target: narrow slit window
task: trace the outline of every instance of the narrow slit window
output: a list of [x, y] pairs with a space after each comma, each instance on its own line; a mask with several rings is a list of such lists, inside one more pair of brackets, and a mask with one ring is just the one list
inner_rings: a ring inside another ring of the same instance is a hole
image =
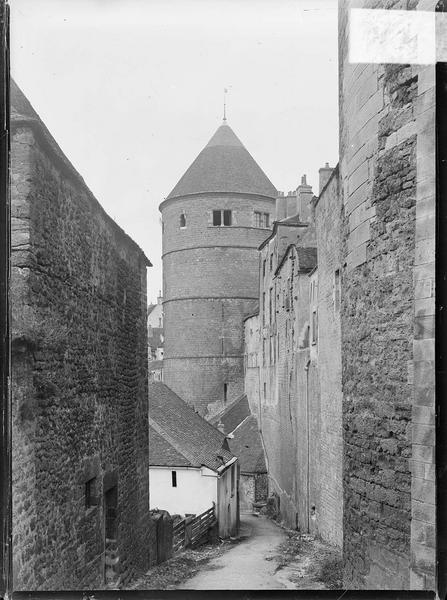
[[232, 222], [232, 219], [231, 210], [224, 210], [223, 212], [223, 216], [224, 226], [231, 226]]
[[96, 494], [96, 478], [92, 478], [85, 482], [85, 507], [90, 508], [98, 504]]
[[340, 295], [341, 291], [340, 286], [340, 272], [338, 268], [335, 272], [334, 285], [334, 307], [337, 313], [340, 309]]
[[270, 214], [268, 213], [264, 213], [264, 217], [265, 227], [268, 228], [270, 227]]
[[224, 383], [224, 401], [226, 404], [227, 400], [228, 386], [228, 384], [226, 383]]
[[186, 226], [186, 216], [183, 212], [180, 216], [180, 228], [185, 228]]
[[176, 471], [172, 471], [171, 473], [172, 479], [172, 487], [177, 487], [177, 475]]

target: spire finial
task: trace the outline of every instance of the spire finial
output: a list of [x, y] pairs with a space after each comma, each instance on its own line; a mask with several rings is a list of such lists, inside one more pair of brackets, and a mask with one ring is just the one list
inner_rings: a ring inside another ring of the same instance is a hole
[[226, 123], [226, 95], [228, 91], [227, 88], [224, 88], [224, 94], [223, 111], [223, 122]]

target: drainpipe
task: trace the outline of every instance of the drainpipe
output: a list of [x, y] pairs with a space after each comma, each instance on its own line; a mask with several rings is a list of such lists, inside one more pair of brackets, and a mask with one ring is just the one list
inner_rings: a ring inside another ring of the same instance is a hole
[[307, 430], [307, 532], [310, 533], [310, 520], [309, 516], [310, 510], [310, 429], [309, 406], [309, 372], [310, 360], [309, 358], [305, 366], [306, 376], [306, 408]]

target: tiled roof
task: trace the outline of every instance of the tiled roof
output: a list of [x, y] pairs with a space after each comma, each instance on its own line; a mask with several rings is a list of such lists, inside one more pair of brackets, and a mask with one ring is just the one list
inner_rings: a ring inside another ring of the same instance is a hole
[[257, 194], [276, 199], [277, 192], [271, 182], [240, 141], [225, 121], [219, 128], [182, 177], [166, 199], [193, 194], [212, 192], [225, 192]]
[[[199, 467], [203, 465], [215, 471], [234, 456], [229, 447], [225, 435], [204, 419], [166, 385], [160, 382], [149, 383], [149, 423], [164, 440], [175, 449], [176, 453], [183, 456], [189, 466]], [[154, 465], [151, 453], [151, 438], [149, 444], [149, 464]], [[171, 466], [169, 455], [166, 466]]]
[[297, 215], [292, 216], [282, 219], [276, 223], [280, 225], [298, 225], [307, 226], [308, 224], [300, 220], [298, 213]]
[[317, 264], [317, 249], [314, 247], [297, 247], [296, 249], [298, 256], [299, 266], [300, 270], [312, 270]]
[[178, 466], [190, 466], [190, 461], [187, 459], [170, 444], [153, 426], [149, 425], [149, 448], [150, 466], [167, 466], [171, 467]]
[[249, 415], [233, 433], [234, 438], [229, 440], [229, 444], [232, 451], [238, 458], [242, 473], [267, 473], [263, 449], [256, 419], [253, 415]]
[[251, 414], [248, 402], [247, 396], [243, 394], [223, 411], [213, 417], [210, 421], [213, 425], [217, 425], [221, 421], [223, 425], [225, 434], [231, 433], [242, 421]]

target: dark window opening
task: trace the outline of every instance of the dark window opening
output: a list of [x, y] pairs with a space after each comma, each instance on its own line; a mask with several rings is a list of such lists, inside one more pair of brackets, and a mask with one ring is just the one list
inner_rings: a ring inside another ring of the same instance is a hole
[[115, 486], [108, 490], [105, 494], [105, 537], [108, 539], [116, 539], [117, 535], [117, 503], [118, 499], [117, 494], [117, 487]]
[[227, 398], [228, 384], [226, 383], [224, 383], [224, 402], [227, 402]]
[[266, 261], [264, 258], [263, 263], [263, 277], [265, 277], [266, 271]]
[[235, 465], [233, 464], [231, 468], [231, 489], [232, 495], [234, 495], [235, 487]]
[[335, 272], [334, 293], [334, 307], [337, 312], [340, 310], [340, 295], [341, 291], [340, 286], [340, 272], [338, 268]]
[[180, 216], [180, 226], [181, 228], [185, 228], [186, 226], [186, 216], [183, 212]]
[[270, 227], [270, 214], [268, 213], [264, 213], [265, 227], [268, 228]]
[[273, 266], [273, 254], [274, 253], [270, 254], [270, 270], [272, 270]]
[[96, 477], [95, 477], [85, 482], [85, 507], [90, 508], [98, 504], [97, 496], [96, 483]]
[[316, 344], [318, 339], [318, 326], [317, 311], [313, 311], [312, 316], [312, 344]]
[[266, 388], [267, 390], [266, 382], [264, 382], [264, 387], [263, 385], [264, 389], [264, 399], [266, 399]]
[[213, 210], [213, 226], [232, 226], [232, 210]]
[[177, 475], [176, 471], [172, 471], [171, 473], [172, 479], [172, 487], [177, 487]]

